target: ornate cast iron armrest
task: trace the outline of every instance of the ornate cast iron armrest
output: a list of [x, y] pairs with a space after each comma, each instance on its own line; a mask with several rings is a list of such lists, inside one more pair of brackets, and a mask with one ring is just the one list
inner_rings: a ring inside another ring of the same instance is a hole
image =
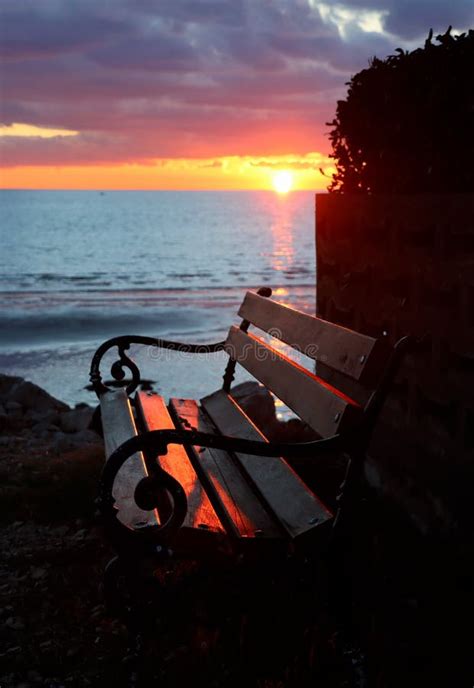
[[157, 338], [135, 335], [121, 336], [110, 339], [103, 343], [97, 350], [92, 359], [90, 371], [90, 381], [98, 397], [109, 389], [102, 381], [100, 366], [103, 357], [113, 346], [118, 348], [118, 360], [111, 365], [111, 375], [115, 380], [120, 381], [125, 377], [125, 368], [131, 372], [132, 378], [125, 391], [130, 395], [138, 386], [140, 382], [140, 373], [137, 366], [125, 352], [129, 349], [131, 344], [140, 344], [184, 353], [199, 354], [215, 353], [224, 349], [224, 342], [209, 344], [188, 344]]
[[147, 459], [146, 463], [149, 475], [139, 482], [135, 490], [135, 500], [140, 509], [152, 510], [158, 507], [161, 490], [166, 489], [172, 497], [173, 511], [165, 524], [134, 530], [121, 523], [117, 518], [117, 511], [112, 493], [115, 479], [121, 467], [136, 452], [143, 451], [147, 457], [166, 455], [169, 444], [192, 445], [215, 448], [259, 456], [281, 456], [291, 452], [293, 456], [314, 458], [316, 454], [322, 454], [347, 449], [349, 445], [349, 435], [336, 435], [331, 438], [302, 443], [269, 443], [208, 434], [195, 431], [155, 430], [134, 437], [126, 441], [112, 453], [104, 467], [99, 484], [98, 506], [103, 516], [105, 525], [112, 540], [119, 547], [154, 546], [165, 543], [184, 521], [187, 509], [186, 495], [180, 484], [169, 474], [162, 469], [155, 460]]

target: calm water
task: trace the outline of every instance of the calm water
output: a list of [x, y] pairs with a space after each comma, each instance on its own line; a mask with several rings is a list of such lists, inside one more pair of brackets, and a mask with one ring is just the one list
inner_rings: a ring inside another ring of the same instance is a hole
[[[91, 354], [104, 339], [120, 334], [145, 334], [198, 342], [222, 340], [246, 289], [269, 284], [278, 299], [314, 313], [315, 293], [314, 193], [297, 192], [282, 197], [270, 192], [122, 192], [0, 191], [0, 371], [25, 376], [70, 403], [93, 400], [86, 388]], [[194, 357], [182, 357], [177, 362], [171, 353], [158, 355], [148, 349], [135, 353], [147, 376], [157, 381], [156, 388], [165, 394], [195, 395], [218, 386], [225, 360], [220, 354], [199, 364]]]

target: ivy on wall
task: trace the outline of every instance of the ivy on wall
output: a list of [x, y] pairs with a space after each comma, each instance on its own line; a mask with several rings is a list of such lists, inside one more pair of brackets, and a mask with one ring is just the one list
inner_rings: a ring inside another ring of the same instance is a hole
[[396, 53], [383, 60], [373, 57], [368, 68], [351, 77], [346, 100], [338, 101], [335, 119], [327, 125], [333, 127], [329, 134], [336, 163], [336, 172], [329, 188], [330, 192], [365, 193], [474, 192], [474, 29], [457, 36], [451, 35], [451, 26], [445, 34], [437, 36], [434, 43], [432, 30], [423, 47], [410, 52], [397, 49]]

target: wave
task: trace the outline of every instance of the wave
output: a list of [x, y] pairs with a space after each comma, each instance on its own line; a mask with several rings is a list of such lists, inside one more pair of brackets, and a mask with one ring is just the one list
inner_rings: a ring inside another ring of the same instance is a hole
[[[137, 289], [90, 291], [60, 291], [0, 292], [0, 350], [27, 350], [47, 345], [53, 348], [66, 343], [97, 343], [108, 338], [124, 334], [139, 334], [169, 338], [195, 337], [197, 342], [209, 340], [210, 335], [222, 337], [230, 324], [236, 322], [236, 313], [246, 289], [233, 287], [187, 290], [180, 287], [173, 290]], [[288, 289], [281, 287], [274, 290], [276, 299], [308, 311], [314, 310], [314, 288], [306, 285], [296, 285]]]
[[193, 309], [163, 309], [132, 309], [116, 312], [109, 310], [102, 310], [89, 309], [85, 311], [78, 309], [64, 309], [54, 312], [0, 314], [0, 330], [2, 334], [0, 348], [9, 348], [13, 346], [23, 348], [50, 343], [59, 344], [97, 341], [122, 334], [139, 334], [168, 337], [184, 332], [190, 335], [202, 335], [206, 327], [199, 324], [203, 321]]

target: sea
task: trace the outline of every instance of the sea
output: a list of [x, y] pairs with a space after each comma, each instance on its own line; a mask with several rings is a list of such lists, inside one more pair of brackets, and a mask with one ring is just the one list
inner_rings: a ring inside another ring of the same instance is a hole
[[[316, 275], [314, 193], [293, 191], [283, 196], [270, 191], [53, 191], [1, 190], [0, 201], [0, 372], [29, 379], [70, 405], [95, 402], [95, 395], [88, 389], [90, 360], [97, 347], [105, 340], [122, 334], [146, 335], [194, 343], [221, 342], [231, 324], [238, 323], [237, 308], [247, 290], [270, 285], [275, 299], [314, 314]], [[227, 356], [222, 352], [199, 357], [133, 345], [131, 353], [145, 378], [164, 396], [199, 397], [220, 387]], [[110, 365], [116, 358], [114, 349], [104, 362], [103, 377], [110, 380]], [[241, 370], [235, 382], [249, 378]]]

